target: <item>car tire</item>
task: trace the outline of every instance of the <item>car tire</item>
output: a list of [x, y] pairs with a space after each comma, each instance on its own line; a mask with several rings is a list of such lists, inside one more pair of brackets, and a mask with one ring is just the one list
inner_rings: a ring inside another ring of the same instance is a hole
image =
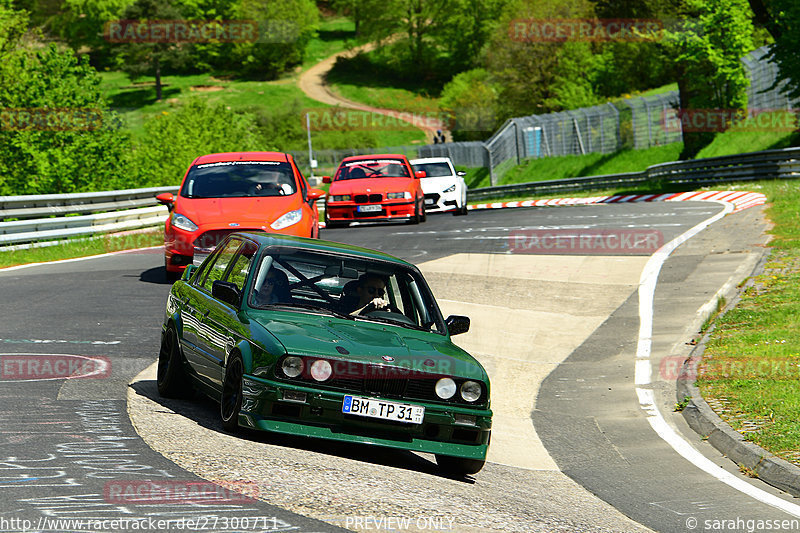
[[415, 208], [414, 215], [408, 220], [408, 224], [410, 224], [415, 225], [420, 223], [421, 217], [419, 209], [419, 204], [415, 202]]
[[345, 223], [332, 221], [328, 218], [327, 211], [325, 214], [325, 228], [328, 229], [332, 229], [340, 227], [344, 227]]
[[463, 216], [467, 215], [468, 211], [466, 198], [466, 194], [462, 198], [461, 204], [453, 213], [454, 216]]
[[180, 398], [190, 396], [191, 388], [188, 375], [184, 366], [184, 359], [180, 349], [180, 344], [174, 326], [169, 326], [163, 336], [159, 354], [157, 370], [157, 386], [159, 394], [163, 397], [172, 398]]
[[485, 464], [485, 460], [470, 459], [436, 454], [436, 461], [440, 471], [447, 475], [457, 476], [461, 477], [467, 475], [476, 474], [482, 469]]
[[422, 216], [421, 217], [421, 222], [425, 222], [427, 219], [426, 206], [425, 208], [424, 198], [421, 205]]
[[244, 367], [242, 358], [238, 353], [234, 353], [229, 358], [225, 368], [225, 375], [223, 381], [220, 402], [220, 412], [223, 428], [229, 432], [234, 432], [239, 428], [238, 420], [242, 402], [242, 379], [244, 372]]

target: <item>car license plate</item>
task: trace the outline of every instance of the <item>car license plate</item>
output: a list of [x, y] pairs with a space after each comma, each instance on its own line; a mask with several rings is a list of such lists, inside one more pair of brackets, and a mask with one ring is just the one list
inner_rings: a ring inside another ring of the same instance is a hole
[[425, 204], [428, 205], [433, 205], [435, 203], [433, 199], [427, 198], [429, 199], [425, 199]]
[[358, 206], [358, 212], [379, 212], [383, 209], [381, 205], [360, 205], [362, 206]]
[[421, 424], [423, 420], [425, 408], [422, 406], [410, 405], [392, 402], [371, 398], [356, 397], [348, 395], [344, 397], [342, 409], [342, 413], [402, 422], [414, 424]]

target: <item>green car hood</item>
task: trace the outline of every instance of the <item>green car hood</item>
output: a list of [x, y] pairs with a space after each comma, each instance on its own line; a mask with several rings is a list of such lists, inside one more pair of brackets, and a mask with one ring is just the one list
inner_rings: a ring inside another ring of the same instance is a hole
[[295, 355], [317, 357], [403, 368], [425, 373], [442, 374], [484, 381], [488, 380], [485, 370], [471, 355], [451, 342], [447, 336], [388, 324], [359, 320], [355, 321], [311, 314], [261, 311], [250, 317], [267, 330], [285, 346], [286, 352]]

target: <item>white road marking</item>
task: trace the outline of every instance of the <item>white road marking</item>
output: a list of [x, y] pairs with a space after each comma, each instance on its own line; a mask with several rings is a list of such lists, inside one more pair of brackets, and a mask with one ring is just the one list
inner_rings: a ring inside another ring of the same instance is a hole
[[779, 509], [800, 518], [800, 506], [773, 495], [724, 470], [703, 455], [675, 431], [667, 422], [657, 406], [653, 389], [644, 387], [651, 385], [652, 367], [650, 357], [652, 341], [653, 307], [654, 294], [659, 272], [667, 258], [678, 246], [733, 210], [733, 204], [718, 202], [724, 206], [724, 210], [716, 215], [698, 224], [666, 244], [651, 257], [641, 274], [639, 292], [639, 308], [640, 326], [637, 347], [635, 370], [635, 379], [636, 391], [642, 408], [647, 414], [647, 420], [656, 433], [678, 453], [697, 467], [729, 486], [761, 502]]

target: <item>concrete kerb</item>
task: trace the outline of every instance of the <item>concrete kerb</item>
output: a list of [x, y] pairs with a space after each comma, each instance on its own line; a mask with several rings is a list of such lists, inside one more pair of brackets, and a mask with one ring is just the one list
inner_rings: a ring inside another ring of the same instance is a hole
[[[753, 443], [748, 441], [715, 413], [703, 397], [695, 382], [696, 370], [714, 328], [713, 324], [697, 344], [684, 363], [676, 383], [676, 400], [680, 404], [690, 399], [682, 410], [682, 415], [690, 427], [717, 450], [751, 475], [767, 483], [796, 497], [800, 497], [800, 467], [778, 457]], [[733, 287], [724, 296], [729, 303], [722, 311], [723, 313], [735, 307], [740, 300], [744, 286], [738, 288]], [[750, 276], [755, 275], [762, 271], [770, 250], [766, 248]], [[704, 320], [713, 314], [714, 310], [708, 310]]]

